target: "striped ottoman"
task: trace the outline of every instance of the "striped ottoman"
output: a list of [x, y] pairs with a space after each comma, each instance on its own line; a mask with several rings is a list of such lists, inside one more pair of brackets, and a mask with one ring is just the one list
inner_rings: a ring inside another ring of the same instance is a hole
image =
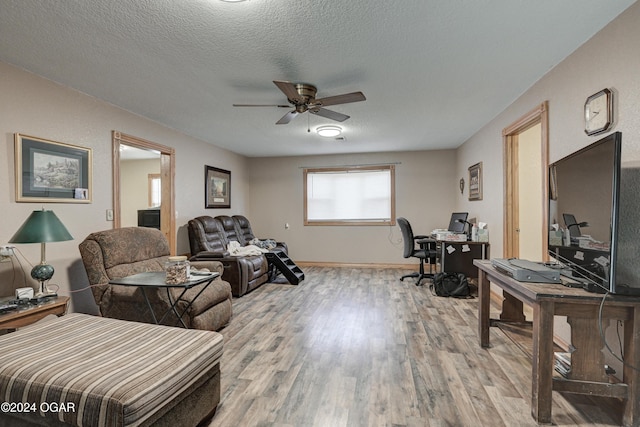
[[0, 425], [93, 426], [179, 426], [195, 425], [213, 415], [220, 398], [220, 378], [219, 363], [223, 348], [223, 337], [218, 333], [209, 331], [177, 328], [72, 313], [63, 317], [45, 320], [0, 337], [0, 403], [4, 405], [0, 415]]

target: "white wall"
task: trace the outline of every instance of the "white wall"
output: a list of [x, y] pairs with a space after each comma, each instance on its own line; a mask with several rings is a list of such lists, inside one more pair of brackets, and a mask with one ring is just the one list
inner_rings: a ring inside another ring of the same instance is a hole
[[[93, 152], [93, 202], [89, 204], [47, 203], [44, 208], [53, 210], [74, 236], [74, 241], [47, 244], [47, 260], [56, 270], [52, 282], [59, 285], [62, 295], [87, 286], [86, 274], [80, 260], [78, 244], [91, 232], [112, 228], [112, 223], [106, 220], [106, 210], [112, 208], [112, 176], [111, 131], [115, 130], [176, 148], [176, 192], [178, 253], [189, 251], [186, 222], [196, 216], [214, 213], [244, 213], [249, 209], [248, 184], [245, 158], [162, 126], [152, 121], [130, 113], [71, 89], [59, 85], [0, 62], [0, 91], [2, 98], [0, 105], [0, 132], [2, 143], [0, 150], [0, 244], [6, 244], [32, 211], [43, 207], [41, 203], [15, 203], [14, 132], [90, 148]], [[232, 171], [232, 210], [209, 210], [204, 208], [204, 164], [226, 169]], [[15, 267], [18, 274], [14, 274], [11, 263], [0, 263], [0, 296], [12, 295], [16, 287], [37, 284], [28, 276], [31, 268], [26, 262], [37, 263], [40, 259], [39, 244], [21, 244], [16, 246], [26, 257], [22, 262], [27, 278], [21, 274], [20, 266], [16, 263]], [[72, 310], [94, 313], [96, 308], [89, 290], [72, 293]]]
[[549, 100], [549, 123], [550, 163], [600, 139], [602, 135], [589, 137], [584, 132], [583, 108], [586, 98], [604, 88], [613, 89], [617, 121], [612, 131], [623, 132], [623, 156], [627, 159], [640, 159], [640, 80], [637, 73], [640, 68], [639, 44], [640, 36], [640, 3], [636, 3], [542, 78], [504, 111], [480, 130], [459, 148], [457, 158], [457, 170], [460, 175], [464, 175], [468, 166], [483, 160], [485, 197], [481, 202], [469, 202], [461, 198], [457, 208], [463, 210], [477, 210], [481, 219], [489, 222], [491, 229], [491, 253], [493, 257], [501, 257], [503, 250], [503, 205], [504, 199], [502, 130], [544, 101]]
[[[474, 206], [491, 225], [491, 257], [501, 257], [503, 250], [503, 210], [504, 196], [503, 179], [502, 130], [544, 101], [549, 100], [549, 123], [550, 163], [557, 160], [600, 139], [603, 135], [589, 137], [584, 132], [584, 120], [583, 109], [586, 98], [604, 88], [610, 88], [614, 93], [616, 123], [612, 130], [622, 132], [623, 148], [623, 159], [630, 164], [640, 160], [640, 79], [637, 74], [640, 69], [640, 25], [640, 3], [636, 3], [628, 9], [541, 79], [505, 110], [468, 140], [458, 151], [457, 168], [461, 175], [468, 166], [483, 160], [485, 173], [485, 200], [474, 203], [463, 201], [458, 205], [460, 210]], [[557, 317], [555, 322], [556, 332], [565, 340], [569, 341], [570, 329], [564, 319]], [[615, 342], [614, 329], [612, 326], [607, 337], [610, 342]], [[616, 361], [608, 360], [620, 372], [621, 367]]]
[[[303, 167], [315, 167], [374, 164], [396, 164], [396, 215], [408, 218], [415, 234], [428, 234], [435, 228], [447, 227], [458, 190], [458, 179], [455, 174], [455, 152], [451, 150], [433, 151], [276, 158], [250, 158], [251, 206], [249, 217], [254, 233], [259, 237], [270, 237], [285, 241], [289, 247], [291, 257], [296, 261], [319, 262], [415, 264], [415, 259], [407, 260], [402, 257], [402, 240], [398, 226], [303, 226]], [[290, 228], [285, 230], [284, 223], [290, 223]]]

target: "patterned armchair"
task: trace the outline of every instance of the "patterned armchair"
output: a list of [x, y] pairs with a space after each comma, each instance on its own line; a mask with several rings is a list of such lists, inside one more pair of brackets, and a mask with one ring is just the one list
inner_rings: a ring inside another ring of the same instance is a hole
[[[141, 290], [137, 287], [110, 285], [109, 280], [149, 271], [162, 271], [170, 252], [166, 238], [159, 230], [142, 227], [130, 227], [91, 233], [79, 246], [81, 255], [94, 297], [102, 316], [140, 322], [152, 323], [153, 321]], [[213, 281], [192, 304], [182, 318], [188, 328], [208, 330], [218, 330], [228, 324], [232, 314], [232, 297], [230, 284], [218, 278]], [[155, 313], [165, 313], [170, 306], [165, 288], [153, 288], [145, 290]], [[194, 268], [205, 268], [223, 274], [221, 263], [216, 261], [196, 261], [191, 263]], [[202, 284], [188, 290], [183, 298], [189, 301], [201, 290]], [[184, 289], [170, 287], [174, 301]], [[178, 311], [182, 312], [188, 303], [182, 300], [178, 304]], [[176, 319], [169, 316], [165, 323], [174, 326]]]

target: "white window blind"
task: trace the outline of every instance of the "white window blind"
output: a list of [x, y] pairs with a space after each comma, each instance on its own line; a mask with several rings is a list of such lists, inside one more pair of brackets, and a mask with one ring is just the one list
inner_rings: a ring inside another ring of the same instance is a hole
[[393, 165], [373, 168], [311, 169], [305, 170], [306, 184], [306, 212], [305, 223], [309, 225], [324, 223], [332, 224], [337, 223], [388, 224], [395, 220], [393, 216], [394, 208], [394, 170]]

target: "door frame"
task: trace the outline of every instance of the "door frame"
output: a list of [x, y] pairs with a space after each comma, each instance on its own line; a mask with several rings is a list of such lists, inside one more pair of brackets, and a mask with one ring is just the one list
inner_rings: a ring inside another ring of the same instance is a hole
[[519, 220], [519, 207], [518, 198], [519, 194], [518, 175], [518, 135], [538, 124], [541, 124], [541, 138], [542, 196], [542, 228], [541, 232], [542, 244], [542, 260], [548, 260], [548, 207], [549, 185], [548, 170], [549, 160], [548, 113], [548, 101], [545, 101], [502, 130], [503, 144], [504, 174], [504, 231], [503, 254], [505, 258], [518, 258], [519, 254], [518, 240]]
[[175, 172], [175, 149], [117, 131], [112, 131], [113, 183], [113, 228], [121, 228], [120, 159], [120, 146], [121, 144], [142, 149], [160, 151], [161, 199], [160, 216], [161, 222], [161, 230], [167, 239], [171, 254], [176, 254], [175, 216], [173, 214], [175, 211], [175, 194], [174, 190]]

